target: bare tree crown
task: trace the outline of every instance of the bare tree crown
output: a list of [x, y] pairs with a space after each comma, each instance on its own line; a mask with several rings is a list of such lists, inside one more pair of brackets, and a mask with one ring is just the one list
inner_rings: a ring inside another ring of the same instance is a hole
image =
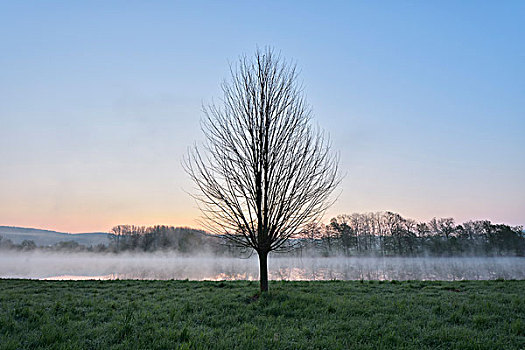
[[209, 230], [226, 236], [240, 245], [253, 248], [260, 253], [278, 249], [307, 223], [319, 219], [330, 204], [329, 198], [338, 183], [338, 158], [330, 152], [330, 142], [321, 131], [310, 125], [311, 110], [298, 83], [296, 66], [288, 63], [270, 49], [257, 51], [254, 58], [241, 57], [237, 66], [231, 68], [231, 79], [222, 84], [223, 98], [220, 105], [212, 104], [205, 108], [205, 116], [202, 127], [207, 143], [201, 148], [194, 146], [185, 162], [185, 167], [200, 193], [196, 196]]

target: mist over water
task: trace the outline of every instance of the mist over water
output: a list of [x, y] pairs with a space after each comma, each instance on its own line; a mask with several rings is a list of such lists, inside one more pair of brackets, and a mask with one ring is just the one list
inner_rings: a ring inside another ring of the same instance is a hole
[[[207, 256], [183, 256], [172, 253], [140, 254], [115, 254], [22, 252], [2, 251], [0, 255], [0, 278], [59, 279], [178, 279], [201, 280], [258, 280], [258, 261], [255, 255], [248, 259]], [[272, 256], [269, 260], [269, 275], [272, 280], [413, 280], [485, 280], [502, 278], [507, 279], [525, 279], [525, 257], [453, 257], [447, 258], [425, 257], [410, 258], [406, 257], [301, 257], [292, 257]]]

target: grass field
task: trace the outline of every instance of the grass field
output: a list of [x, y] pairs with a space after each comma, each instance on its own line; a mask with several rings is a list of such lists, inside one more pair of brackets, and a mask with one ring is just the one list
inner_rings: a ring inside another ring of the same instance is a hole
[[126, 281], [52, 281], [0, 280], [0, 348], [5, 349], [209, 349], [379, 349], [398, 348], [429, 349], [525, 349], [525, 281], [405, 282], [352, 281], [308, 282], [270, 282], [270, 294], [257, 297], [257, 282]]

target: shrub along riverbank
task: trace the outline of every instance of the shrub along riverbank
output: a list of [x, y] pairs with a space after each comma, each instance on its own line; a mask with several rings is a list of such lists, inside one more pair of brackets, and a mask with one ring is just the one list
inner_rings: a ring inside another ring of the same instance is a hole
[[281, 349], [314, 348], [337, 349], [357, 348], [370, 349], [401, 347], [405, 348], [518, 349], [525, 347], [525, 281], [396, 282], [362, 281], [296, 282], [270, 282], [270, 294], [258, 297], [258, 282], [126, 281], [53, 281], [0, 280], [0, 349], [111, 349], [207, 349]]

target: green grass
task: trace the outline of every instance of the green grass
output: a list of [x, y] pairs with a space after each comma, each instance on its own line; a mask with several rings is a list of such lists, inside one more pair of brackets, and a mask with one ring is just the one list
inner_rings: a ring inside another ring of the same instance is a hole
[[258, 283], [254, 282], [128, 281], [50, 281], [0, 280], [0, 349], [221, 349], [383, 349], [396, 348], [431, 349], [525, 349], [525, 281], [405, 282], [352, 281], [308, 282], [270, 282], [270, 294], [257, 298]]

